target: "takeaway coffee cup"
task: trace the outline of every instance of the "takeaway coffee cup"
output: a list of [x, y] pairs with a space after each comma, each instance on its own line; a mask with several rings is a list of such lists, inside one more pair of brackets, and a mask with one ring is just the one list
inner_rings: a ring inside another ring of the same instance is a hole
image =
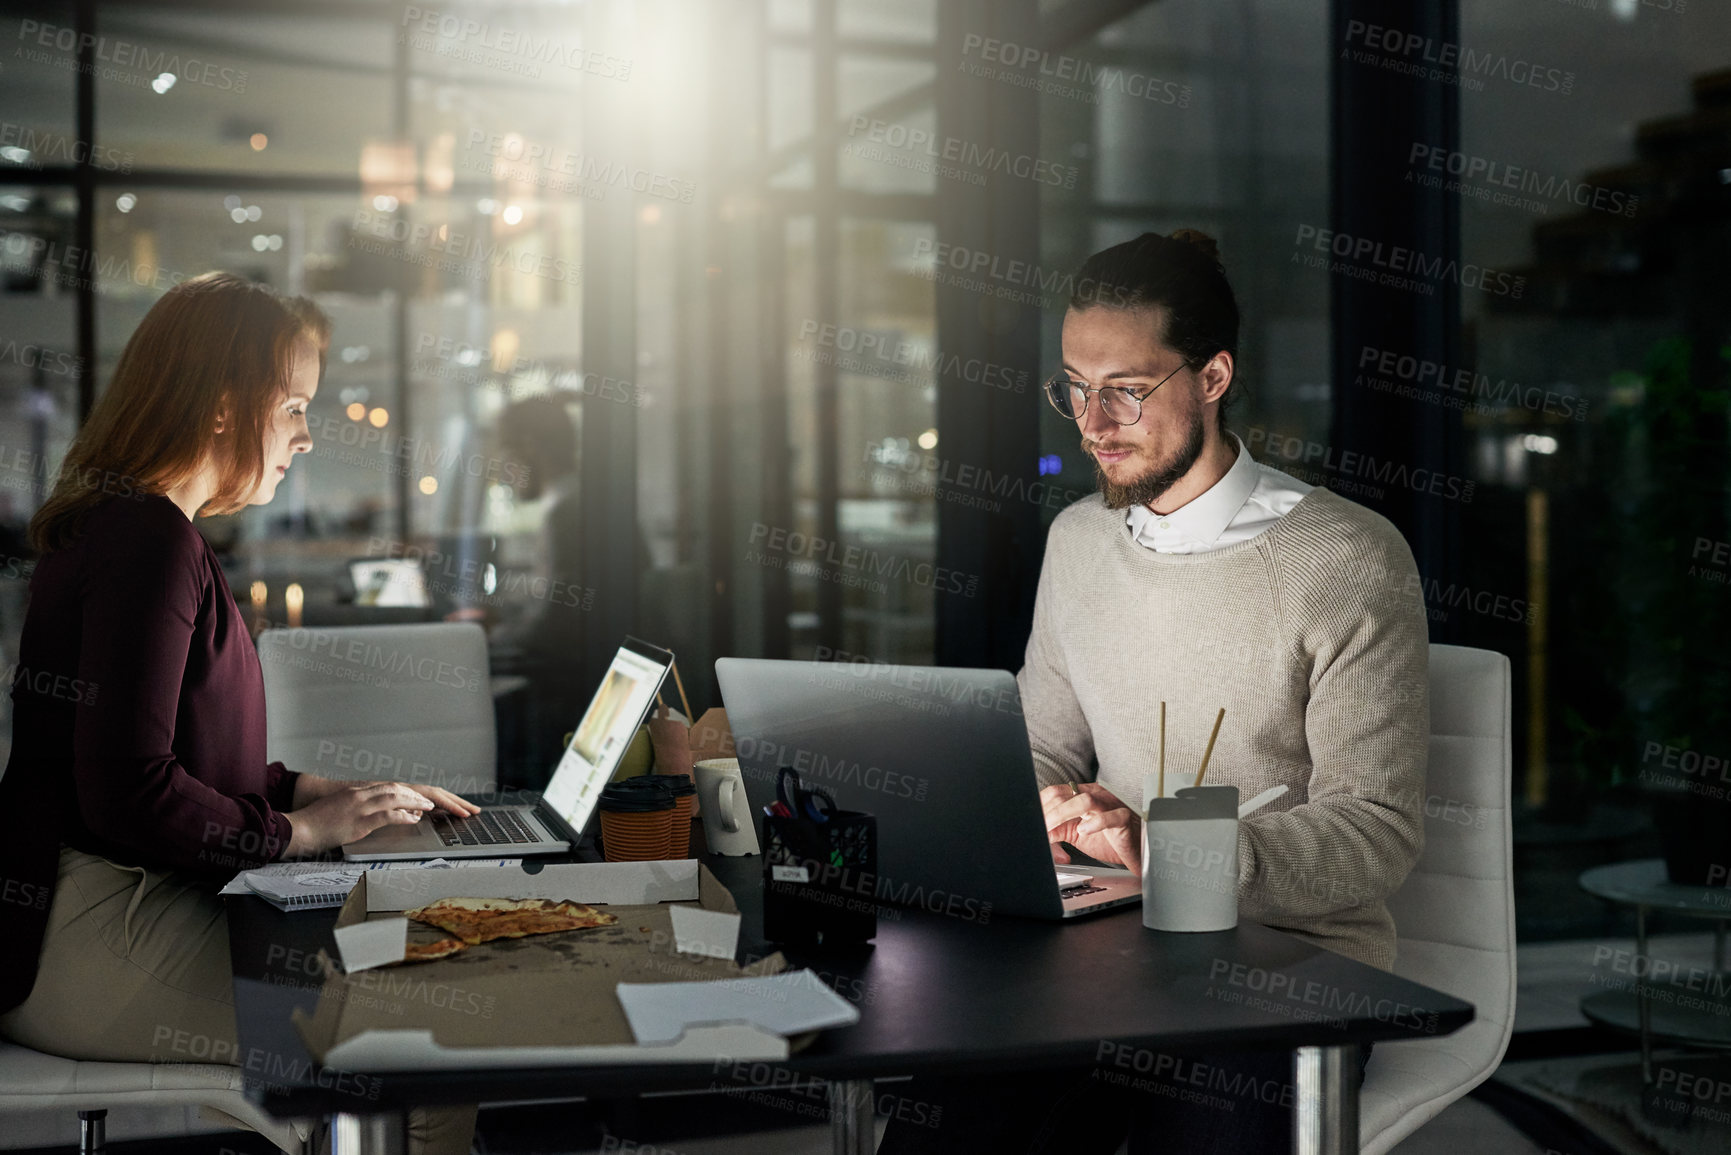
[[1162, 931], [1205, 932], [1231, 929], [1237, 925], [1238, 837], [1238, 789], [1232, 785], [1182, 788], [1173, 796], [1149, 802], [1142, 832], [1143, 921], [1146, 927]]
[[697, 761], [694, 770], [708, 850], [726, 856], [757, 855], [760, 851], [755, 825], [751, 817], [738, 758], [723, 758]]
[[656, 781], [657, 776], [640, 776], [623, 782], [611, 783], [603, 789], [599, 805], [602, 847], [605, 860], [610, 862], [663, 860], [670, 856], [676, 807], [672, 780]]
[[683, 859], [691, 857], [690, 844], [691, 823], [698, 801], [698, 791], [690, 776], [683, 774], [657, 775], [673, 782], [671, 793], [675, 803], [675, 808], [667, 855], [671, 859]]

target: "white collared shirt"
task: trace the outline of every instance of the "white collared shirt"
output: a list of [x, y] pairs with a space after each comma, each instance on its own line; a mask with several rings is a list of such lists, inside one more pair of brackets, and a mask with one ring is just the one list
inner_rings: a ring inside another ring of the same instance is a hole
[[1208, 490], [1172, 513], [1158, 514], [1142, 504], [1129, 509], [1126, 521], [1137, 543], [1161, 553], [1185, 554], [1206, 552], [1250, 539], [1265, 530], [1294, 507], [1314, 487], [1269, 466], [1255, 462], [1235, 434], [1227, 433], [1238, 450], [1232, 467]]

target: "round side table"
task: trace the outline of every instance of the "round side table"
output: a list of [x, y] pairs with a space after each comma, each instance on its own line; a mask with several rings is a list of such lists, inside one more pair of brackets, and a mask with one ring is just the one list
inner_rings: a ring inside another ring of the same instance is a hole
[[[1655, 1037], [1687, 1045], [1731, 1049], [1731, 973], [1725, 970], [1726, 923], [1731, 922], [1731, 888], [1686, 886], [1669, 882], [1663, 860], [1655, 858], [1631, 861], [1589, 869], [1580, 875], [1579, 885], [1590, 894], [1616, 904], [1633, 906], [1636, 914], [1636, 952], [1632, 962], [1633, 990], [1606, 990], [1587, 995], [1580, 1001], [1583, 1015], [1599, 1025], [1638, 1034], [1643, 1082], [1652, 1083], [1652, 1047]], [[1648, 946], [1647, 917], [1649, 910], [1714, 921], [1714, 951], [1712, 972], [1699, 973], [1697, 968], [1668, 982], [1656, 982]]]

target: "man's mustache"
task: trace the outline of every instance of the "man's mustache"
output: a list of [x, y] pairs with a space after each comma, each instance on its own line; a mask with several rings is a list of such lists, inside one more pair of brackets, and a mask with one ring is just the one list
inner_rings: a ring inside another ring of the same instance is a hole
[[1133, 451], [1135, 446], [1126, 444], [1101, 443], [1084, 438], [1082, 444], [1084, 451], [1092, 455], [1102, 452], [1112, 453]]

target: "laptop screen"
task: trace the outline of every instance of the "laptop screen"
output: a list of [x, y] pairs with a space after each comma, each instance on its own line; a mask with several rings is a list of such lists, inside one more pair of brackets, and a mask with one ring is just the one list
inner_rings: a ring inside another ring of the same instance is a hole
[[580, 836], [605, 786], [610, 781], [624, 753], [649, 710], [671, 664], [673, 654], [629, 637], [615, 656], [544, 793], [544, 801]]
[[354, 560], [349, 563], [350, 575], [356, 589], [355, 604], [384, 607], [425, 607], [429, 605], [428, 589], [420, 563], [416, 558], [373, 558]]

